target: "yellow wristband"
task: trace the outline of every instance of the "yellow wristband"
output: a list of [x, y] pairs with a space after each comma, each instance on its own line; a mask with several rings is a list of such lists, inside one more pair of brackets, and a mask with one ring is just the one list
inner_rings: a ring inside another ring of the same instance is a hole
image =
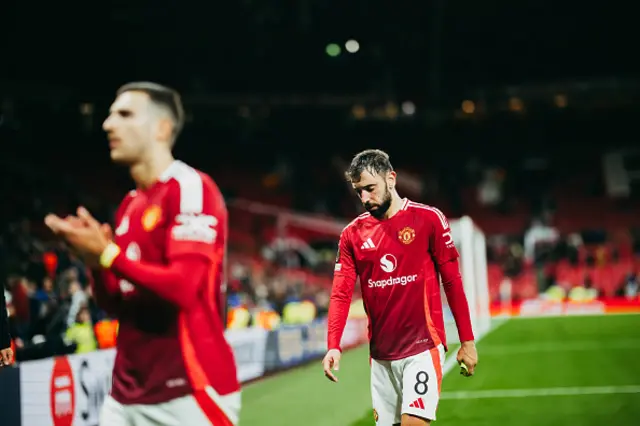
[[116, 258], [120, 254], [120, 250], [119, 246], [114, 243], [109, 243], [100, 256], [99, 260], [102, 267], [106, 269], [109, 269]]

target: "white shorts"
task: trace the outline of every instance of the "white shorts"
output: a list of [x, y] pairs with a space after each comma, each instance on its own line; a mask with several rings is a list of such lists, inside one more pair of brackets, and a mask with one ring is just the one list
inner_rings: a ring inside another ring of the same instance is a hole
[[213, 389], [208, 388], [193, 394], [178, 398], [162, 403], [145, 405], [141, 404], [125, 405], [121, 404], [110, 396], [106, 397], [100, 414], [99, 426], [233, 426], [238, 424], [241, 401], [240, 392], [218, 397]]
[[371, 382], [372, 400], [376, 425], [381, 426], [390, 426], [401, 423], [401, 414], [408, 414], [432, 421], [436, 419], [436, 412], [440, 395], [444, 357], [444, 347], [440, 345], [431, 350], [402, 359], [390, 361], [371, 360]]

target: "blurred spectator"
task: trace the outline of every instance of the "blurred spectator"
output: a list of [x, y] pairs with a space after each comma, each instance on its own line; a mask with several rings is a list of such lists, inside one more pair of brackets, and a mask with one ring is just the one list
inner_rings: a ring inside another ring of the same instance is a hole
[[108, 318], [104, 318], [96, 323], [94, 329], [95, 334], [98, 345], [100, 349], [105, 349], [112, 348], [116, 346], [116, 341], [118, 332], [119, 324], [117, 320]]
[[625, 278], [623, 285], [616, 292], [618, 296], [627, 298], [628, 299], [635, 299], [640, 297], [640, 285], [637, 273], [629, 273]]
[[582, 285], [577, 285], [571, 288], [568, 294], [568, 300], [576, 302], [587, 302], [595, 300], [599, 295], [599, 293], [597, 289], [593, 287], [593, 279], [589, 274], [585, 274], [584, 279]]
[[579, 261], [584, 248], [583, 241], [579, 233], [571, 233], [567, 239], [567, 255], [568, 259], [573, 265], [577, 265]]
[[76, 346], [76, 353], [84, 353], [94, 351], [98, 348], [92, 325], [90, 313], [88, 308], [83, 306], [78, 310], [74, 323], [70, 325], [65, 334], [65, 337], [68, 343], [74, 343]]
[[558, 242], [559, 236], [559, 232], [555, 228], [548, 225], [540, 218], [534, 219], [530, 228], [526, 231], [524, 239], [524, 259], [530, 264], [540, 259]]
[[478, 200], [483, 206], [496, 207], [502, 204], [503, 200], [503, 188], [502, 186], [504, 178], [504, 174], [501, 170], [491, 169], [493, 168], [484, 170], [483, 179], [478, 186]]
[[80, 283], [80, 282], [74, 279], [69, 284], [68, 289], [71, 302], [67, 318], [67, 323], [69, 327], [76, 323], [78, 314], [83, 307], [88, 307], [88, 303], [87, 296], [84, 292]]
[[523, 256], [524, 252], [522, 246], [516, 242], [512, 242], [509, 246], [504, 263], [503, 269], [504, 273], [507, 277], [515, 277], [519, 275], [523, 270]]

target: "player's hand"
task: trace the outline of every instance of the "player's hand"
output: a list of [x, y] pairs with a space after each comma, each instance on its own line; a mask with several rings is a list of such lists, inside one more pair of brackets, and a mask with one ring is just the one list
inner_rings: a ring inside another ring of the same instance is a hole
[[462, 370], [462, 374], [467, 377], [471, 376], [474, 374], [476, 366], [478, 362], [478, 357], [476, 347], [474, 341], [466, 341], [462, 342], [461, 346], [457, 354], [457, 361], [460, 365], [464, 364], [467, 368]]
[[44, 220], [45, 224], [49, 227], [51, 231], [57, 235], [64, 236], [65, 232], [74, 228], [81, 228], [87, 226], [87, 224], [77, 216], [67, 215], [64, 219], [54, 214], [48, 214]]
[[111, 240], [111, 232], [110, 227], [102, 225], [90, 215], [90, 214], [84, 207], [79, 207], [77, 213], [77, 217], [71, 216], [64, 219], [52, 214], [45, 216], [45, 224], [56, 234], [61, 236], [74, 248], [80, 252], [94, 258], [100, 256]]
[[109, 241], [113, 241], [113, 233], [112, 229], [110, 225], [105, 223], [100, 225], [100, 229], [104, 237]]
[[11, 365], [13, 361], [13, 355], [14, 357], [13, 351], [11, 348], [8, 348], [0, 350], [0, 367], [7, 366]]
[[341, 351], [337, 349], [330, 349], [327, 353], [322, 361], [325, 375], [328, 379], [334, 382], [338, 382], [338, 379], [331, 370], [338, 371], [341, 357]]

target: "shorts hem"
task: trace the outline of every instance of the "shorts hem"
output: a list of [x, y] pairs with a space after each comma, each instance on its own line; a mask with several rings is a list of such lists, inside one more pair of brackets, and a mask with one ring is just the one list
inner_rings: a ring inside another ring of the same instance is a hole
[[430, 421], [435, 421], [436, 417], [435, 413], [427, 413], [423, 410], [414, 410], [408, 409], [410, 410], [403, 410], [400, 414], [405, 414], [413, 416]]

